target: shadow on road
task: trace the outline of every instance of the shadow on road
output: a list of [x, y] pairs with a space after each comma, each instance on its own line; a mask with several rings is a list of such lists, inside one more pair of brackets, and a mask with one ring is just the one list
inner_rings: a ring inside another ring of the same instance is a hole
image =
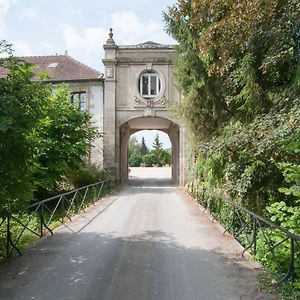
[[218, 248], [213, 251], [206, 251], [202, 249], [184, 247], [178, 243], [174, 237], [161, 231], [148, 231], [142, 234], [125, 237], [119, 237], [112, 234], [101, 234], [82, 232], [78, 234], [60, 233], [43, 241], [25, 253], [24, 257], [19, 257], [1, 266], [0, 273], [0, 300], [13, 299], [41, 299], [45, 300], [52, 299], [76, 300], [89, 299], [163, 299], [189, 299], [193, 300], [206, 299], [222, 300], [249, 299], [274, 299], [267, 295], [257, 291], [257, 287], [253, 284], [256, 272], [243, 266], [243, 257], [226, 257]]

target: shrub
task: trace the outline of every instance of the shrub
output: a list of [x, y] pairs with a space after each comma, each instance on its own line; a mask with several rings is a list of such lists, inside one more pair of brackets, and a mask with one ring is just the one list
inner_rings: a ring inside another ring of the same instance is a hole
[[101, 181], [102, 180], [106, 177], [107, 172], [106, 171], [102, 169], [98, 169], [97, 167], [92, 165], [92, 166], [88, 167], [88, 166], [83, 167], [70, 174], [68, 181], [75, 187], [73, 188], [78, 188]]

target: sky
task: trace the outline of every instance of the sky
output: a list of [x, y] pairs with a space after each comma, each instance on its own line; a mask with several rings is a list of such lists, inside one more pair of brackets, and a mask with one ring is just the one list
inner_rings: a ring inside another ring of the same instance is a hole
[[[112, 0], [108, 1], [88, 0], [0, 0], [0, 40], [4, 39], [13, 45], [15, 56], [49, 55], [62, 54], [67, 50], [69, 55], [83, 63], [102, 72], [104, 67], [101, 61], [104, 55], [103, 46], [108, 37], [109, 27], [113, 28], [115, 43], [121, 45], [136, 44], [151, 40], [158, 43], [167, 44], [175, 44], [174, 40], [165, 32], [165, 25], [163, 21], [163, 12], [177, 0]], [[143, 134], [146, 139], [146, 143], [150, 146], [156, 133], [142, 133], [136, 134], [139, 140]], [[160, 135], [165, 148], [171, 147], [167, 136]]]

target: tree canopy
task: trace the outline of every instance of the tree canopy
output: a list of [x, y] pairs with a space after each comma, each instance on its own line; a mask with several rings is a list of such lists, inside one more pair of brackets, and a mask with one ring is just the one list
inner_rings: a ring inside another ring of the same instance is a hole
[[164, 149], [163, 150], [163, 146], [159, 139], [159, 135], [157, 134], [154, 140], [152, 145], [153, 149], [149, 150], [145, 143], [144, 137], [143, 136], [140, 144], [135, 137], [130, 138], [129, 143], [129, 149], [128, 153], [129, 161], [129, 165], [133, 167], [142, 167], [140, 166], [151, 167], [156, 166], [160, 167], [171, 164], [171, 152]]
[[176, 78], [178, 87], [183, 96], [182, 101], [177, 111], [189, 126], [193, 134], [195, 143], [192, 157], [196, 160], [193, 164], [197, 180], [212, 188], [220, 188], [248, 206], [261, 211], [267, 205], [278, 200], [284, 199], [284, 195], [278, 192], [278, 188], [286, 184], [278, 163], [283, 160], [295, 164], [299, 159], [284, 148], [281, 142], [298, 132], [300, 127], [300, 109], [299, 105], [300, 85], [300, 20], [300, 2], [296, 0], [273, 0], [269, 1], [259, 0], [252, 1], [180, 0], [164, 14], [168, 31], [178, 42], [178, 48], [180, 55], [175, 67]]
[[8, 75], [4, 78], [0, 78], [0, 191], [0, 216], [6, 215], [18, 210], [33, 199], [33, 192], [42, 189], [53, 190], [67, 173], [77, 168], [84, 163], [84, 156], [88, 154], [90, 146], [90, 141], [98, 135], [96, 129], [91, 126], [91, 116], [86, 113], [81, 112], [75, 107], [70, 104], [70, 96], [65, 88], [59, 88], [55, 90], [43, 82], [32, 82], [33, 75], [33, 65], [25, 62], [13, 56], [11, 46], [4, 41], [0, 42], [0, 52], [8, 56], [0, 59], [0, 67], [7, 69]]
[[[176, 109], [178, 116], [182, 117], [192, 132], [194, 144], [191, 153], [190, 163], [193, 181], [188, 185], [196, 191], [211, 190], [225, 195], [235, 202], [239, 203], [263, 215], [292, 232], [299, 234], [300, 219], [299, 215], [300, 141], [300, 4], [299, 0], [240, 0], [178, 0], [165, 14], [167, 30], [178, 42], [179, 58], [175, 66], [177, 85], [182, 95], [182, 102]], [[274, 259], [266, 254], [267, 249], [264, 240], [258, 238], [258, 247], [266, 250], [256, 254], [267, 266], [274, 266]], [[282, 264], [289, 262], [285, 251], [278, 253]], [[277, 244], [281, 236], [276, 232], [270, 239], [270, 243]], [[282, 246], [288, 249], [290, 243], [286, 240]], [[294, 284], [299, 287], [300, 281], [299, 276]]]
[[179, 42], [178, 49], [181, 55], [177, 63], [176, 74], [178, 85], [184, 97], [180, 112], [185, 118], [193, 132], [204, 135], [210, 134], [219, 128], [230, 119], [234, 118], [248, 123], [259, 113], [267, 112], [278, 100], [276, 96], [294, 82], [297, 71], [299, 55], [299, 19], [300, 3], [296, 0], [273, 0], [269, 1], [259, 0], [254, 1], [180, 0], [165, 13], [165, 17], [168, 32]]

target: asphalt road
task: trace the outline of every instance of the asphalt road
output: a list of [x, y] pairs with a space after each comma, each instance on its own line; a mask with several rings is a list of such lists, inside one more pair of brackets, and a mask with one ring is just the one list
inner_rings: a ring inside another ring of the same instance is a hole
[[190, 200], [177, 188], [172, 186], [165, 177], [170, 174], [170, 169], [134, 169], [131, 173], [131, 183], [117, 194], [91, 208], [85, 213], [57, 230], [54, 236], [45, 238], [34, 245], [21, 257], [14, 258], [0, 267], [0, 299], [84, 300], [86, 299], [125, 300], [163, 299], [194, 300], [276, 299], [270, 295], [258, 291], [255, 266], [246, 259], [239, 256], [240, 248], [230, 237], [223, 237], [219, 228]]

